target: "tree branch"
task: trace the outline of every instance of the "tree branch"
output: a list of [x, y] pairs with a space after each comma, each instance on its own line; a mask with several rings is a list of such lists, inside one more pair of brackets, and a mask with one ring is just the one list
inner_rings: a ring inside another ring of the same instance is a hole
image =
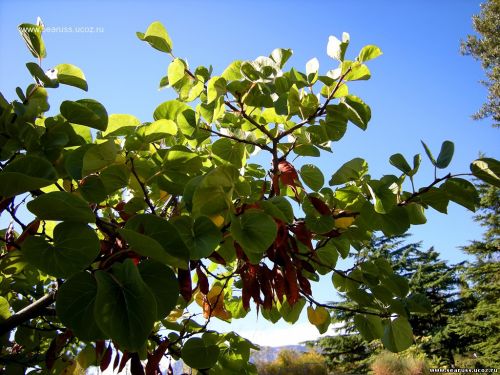
[[214, 130], [210, 128], [201, 128], [201, 130], [204, 130], [221, 137], [226, 138], [233, 140], [237, 142], [253, 145], [267, 151], [272, 152], [272, 151], [271, 147], [248, 140], [239, 138], [234, 136], [224, 134], [220, 132]]
[[29, 320], [37, 317], [42, 315], [45, 311], [46, 307], [50, 306], [55, 300], [55, 292], [51, 292], [24, 308], [18, 312], [12, 315], [4, 321], [0, 323], [0, 336], [10, 331], [16, 327]]
[[344, 74], [340, 77], [335, 87], [330, 94], [323, 105], [320, 107], [312, 114], [305, 119], [289, 129], [278, 135], [277, 139], [280, 140], [286, 136], [293, 133], [296, 130], [300, 128], [312, 120], [324, 114], [327, 106], [332, 99], [335, 94], [344, 82], [343, 81], [344, 79], [351, 70], [349, 67]]
[[153, 214], [156, 215], [156, 213], [155, 208], [149, 197], [148, 192], [144, 184], [140, 179], [135, 170], [134, 165], [133, 158], [130, 158], [131, 167], [131, 171], [140, 186], [142, 191], [144, 195], [144, 199], [146, 203], [150, 209]]

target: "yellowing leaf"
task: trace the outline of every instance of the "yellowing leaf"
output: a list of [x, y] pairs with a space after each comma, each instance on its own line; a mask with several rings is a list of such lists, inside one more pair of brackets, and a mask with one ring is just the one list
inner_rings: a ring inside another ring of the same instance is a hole
[[335, 222], [335, 227], [341, 229], [346, 229], [350, 226], [351, 226], [355, 219], [354, 217], [343, 217], [335, 219], [334, 224]]

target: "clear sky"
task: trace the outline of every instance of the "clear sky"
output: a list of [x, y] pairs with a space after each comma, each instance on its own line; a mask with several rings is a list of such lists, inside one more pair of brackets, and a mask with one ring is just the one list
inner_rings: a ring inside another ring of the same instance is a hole
[[[17, 30], [17, 25], [24, 22], [34, 23], [39, 15], [47, 28], [59, 28], [60, 32], [46, 32], [44, 36], [48, 55], [43, 64], [46, 69], [61, 63], [72, 63], [84, 70], [89, 86], [87, 93], [72, 87], [62, 87], [50, 91], [51, 114], [56, 114], [62, 100], [92, 98], [104, 103], [109, 113], [129, 113], [149, 122], [157, 105], [175, 97], [169, 89], [158, 91], [159, 80], [165, 75], [170, 58], [137, 39], [135, 31], [144, 31], [151, 22], [158, 20], [165, 25], [173, 41], [175, 55], [187, 59], [191, 67], [213, 65], [215, 75], [221, 73], [230, 62], [237, 59], [250, 59], [269, 54], [275, 47], [292, 48], [295, 56], [286, 64], [305, 71], [305, 63], [314, 56], [320, 60], [320, 73], [335, 68], [337, 64], [326, 55], [327, 36], [349, 32], [352, 40], [346, 56], [354, 58], [364, 44], [377, 44], [385, 54], [369, 64], [373, 79], [349, 85], [350, 91], [372, 106], [372, 119], [366, 132], [351, 125], [341, 142], [333, 145], [334, 153], [299, 161], [313, 163], [321, 167], [327, 178], [343, 163], [357, 156], [367, 159], [373, 177], [399, 173], [387, 162], [390, 155], [401, 151], [410, 161], [415, 153], [423, 153], [423, 164], [416, 185], [423, 186], [432, 182], [433, 172], [420, 144], [422, 138], [437, 155], [442, 141], [448, 139], [455, 143], [456, 155], [448, 171], [455, 173], [469, 172], [469, 163], [481, 153], [500, 159], [499, 133], [488, 121], [474, 122], [470, 117], [485, 99], [487, 92], [479, 83], [484, 76], [479, 63], [459, 53], [460, 40], [472, 31], [471, 15], [479, 12], [479, 0], [351, 1], [140, 1], [0, 1], [0, 90], [9, 101], [15, 99], [15, 86], [25, 87], [32, 81], [24, 63], [33, 60]], [[444, 259], [454, 263], [465, 259], [458, 247], [481, 237], [481, 228], [471, 220], [473, 214], [451, 203], [448, 216], [429, 211], [427, 225], [412, 228], [412, 241], [423, 241], [425, 247], [435, 246]], [[223, 328], [244, 332], [261, 344], [291, 343], [314, 337], [315, 327], [301, 324], [294, 330], [282, 323], [272, 326], [250, 312], [250, 317]], [[327, 301], [334, 298], [330, 280], [325, 280], [315, 288], [319, 300]], [[307, 322], [303, 315], [300, 322]]]

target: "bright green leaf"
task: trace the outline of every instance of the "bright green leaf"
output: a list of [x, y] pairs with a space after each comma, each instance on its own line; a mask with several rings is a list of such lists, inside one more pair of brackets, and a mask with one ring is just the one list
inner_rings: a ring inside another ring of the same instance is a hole
[[88, 86], [84, 75], [81, 69], [71, 64], [59, 64], [54, 68], [57, 72], [57, 79], [59, 83], [68, 85], [76, 87], [88, 92]]
[[139, 32], [135, 33], [140, 40], [148, 42], [152, 47], [162, 52], [169, 53], [172, 51], [173, 44], [166, 30], [161, 22], [157, 21], [151, 23], [145, 33]]
[[102, 104], [92, 99], [83, 99], [75, 101], [63, 101], [60, 107], [61, 114], [71, 123], [82, 125], [97, 129], [103, 131], [105, 131], [108, 125], [108, 115], [106, 110]]

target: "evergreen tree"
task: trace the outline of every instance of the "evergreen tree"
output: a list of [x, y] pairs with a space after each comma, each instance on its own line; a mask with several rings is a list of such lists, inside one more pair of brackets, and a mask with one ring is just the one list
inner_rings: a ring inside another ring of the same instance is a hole
[[449, 330], [460, 336], [465, 344], [462, 352], [466, 357], [464, 364], [479, 367], [498, 367], [500, 360], [500, 260], [500, 189], [493, 187], [487, 187], [480, 184], [479, 189], [481, 196], [481, 209], [475, 218], [485, 229], [482, 241], [473, 241], [470, 245], [463, 247], [463, 251], [475, 259], [464, 265], [462, 273], [463, 283], [462, 293], [464, 302], [468, 305], [469, 310], [464, 314], [456, 318]]
[[486, 73], [487, 81], [482, 82], [488, 89], [488, 100], [474, 116], [477, 119], [492, 117], [494, 122], [493, 126], [500, 127], [500, 23], [500, 0], [488, 0], [481, 5], [481, 10], [480, 14], [473, 16], [473, 24], [475, 31], [480, 35], [468, 35], [467, 40], [462, 42], [461, 49], [463, 54], [473, 56], [476, 60], [480, 60]]
[[[419, 294], [425, 296], [433, 309], [427, 314], [414, 314], [409, 318], [419, 347], [430, 357], [434, 357], [434, 362], [449, 366], [454, 364], [453, 353], [461, 343], [458, 336], [453, 332], [449, 332], [446, 328], [451, 317], [461, 313], [463, 304], [458, 297], [459, 293], [459, 280], [456, 266], [450, 266], [444, 261], [439, 258], [439, 253], [432, 248], [425, 251], [421, 249], [421, 243], [404, 244], [406, 236], [374, 238], [368, 246], [360, 251], [358, 257], [358, 264], [381, 258], [387, 259], [396, 273], [408, 280], [409, 290], [411, 294], [415, 295]], [[368, 370], [372, 356], [380, 351], [381, 346], [375, 343], [366, 343], [359, 334], [353, 320], [354, 314], [348, 311], [337, 311], [333, 319], [344, 324], [341, 334], [337, 336], [323, 338], [312, 344], [320, 347], [327, 358], [327, 362], [331, 369], [338, 371], [349, 371], [360, 372]], [[352, 307], [352, 303], [344, 302], [345, 307]]]

